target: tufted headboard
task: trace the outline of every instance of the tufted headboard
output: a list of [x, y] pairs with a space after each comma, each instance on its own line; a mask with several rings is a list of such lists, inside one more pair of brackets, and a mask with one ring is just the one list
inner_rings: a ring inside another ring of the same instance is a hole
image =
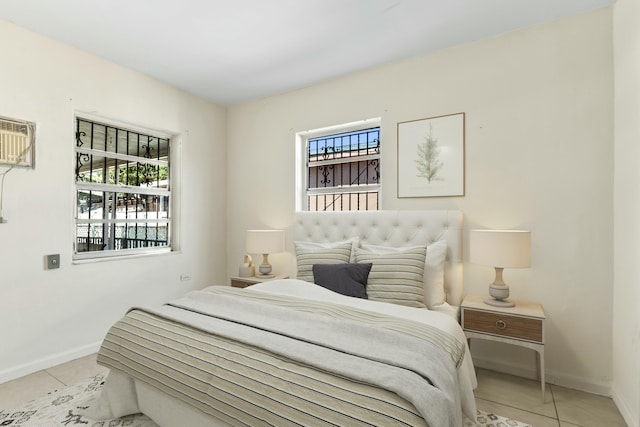
[[397, 247], [402, 247], [433, 243], [440, 240], [447, 240], [446, 266], [444, 275], [446, 299], [449, 304], [457, 306], [461, 304], [463, 291], [462, 254], [462, 213], [456, 210], [432, 210], [428, 211], [366, 211], [316, 212], [297, 212], [294, 228], [294, 240], [322, 243], [340, 241], [356, 236], [364, 243]]

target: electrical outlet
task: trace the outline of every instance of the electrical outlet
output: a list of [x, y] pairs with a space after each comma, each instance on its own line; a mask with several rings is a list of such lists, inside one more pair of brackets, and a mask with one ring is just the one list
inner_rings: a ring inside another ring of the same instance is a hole
[[60, 255], [58, 254], [54, 254], [50, 255], [46, 255], [46, 269], [55, 269], [59, 268], [60, 260]]
[[191, 279], [191, 275], [189, 274], [181, 274], [180, 276], [180, 280], [184, 282], [186, 281], [190, 281]]

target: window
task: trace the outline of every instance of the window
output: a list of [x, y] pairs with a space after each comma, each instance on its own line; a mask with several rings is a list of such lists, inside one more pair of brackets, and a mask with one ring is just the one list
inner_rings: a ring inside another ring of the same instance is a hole
[[149, 132], [126, 128], [76, 117], [75, 170], [76, 203], [75, 224], [74, 259], [93, 258], [158, 251], [167, 251], [171, 249], [170, 190], [170, 138], [158, 132]]
[[337, 127], [298, 133], [298, 147], [304, 147], [299, 152], [299, 158], [303, 157], [299, 171], [299, 187], [297, 205], [298, 210], [321, 211], [342, 211], [379, 210], [380, 174], [380, 133], [379, 120], [375, 119]]

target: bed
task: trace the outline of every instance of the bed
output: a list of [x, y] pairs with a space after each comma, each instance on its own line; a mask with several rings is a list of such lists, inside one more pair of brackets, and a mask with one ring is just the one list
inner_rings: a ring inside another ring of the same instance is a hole
[[[462, 217], [459, 211], [382, 211], [374, 212], [298, 212], [289, 234], [293, 235], [297, 278], [271, 281], [240, 290], [218, 285], [197, 291], [159, 307], [137, 307], [111, 328], [99, 352], [98, 361], [111, 369], [101, 397], [88, 412], [93, 418], [109, 418], [142, 411], [162, 426], [263, 425], [354, 425], [461, 426], [464, 417], [475, 418], [474, 390], [476, 381], [467, 343], [457, 321], [462, 292]], [[339, 281], [343, 270], [357, 268], [370, 264], [366, 281], [370, 299], [355, 298], [331, 290], [334, 282]], [[316, 285], [313, 279], [327, 276], [329, 284]]]

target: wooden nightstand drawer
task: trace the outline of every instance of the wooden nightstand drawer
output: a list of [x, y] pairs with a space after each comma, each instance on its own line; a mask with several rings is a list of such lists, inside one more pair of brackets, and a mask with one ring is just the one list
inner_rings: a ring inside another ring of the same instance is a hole
[[463, 328], [465, 329], [519, 339], [541, 343], [543, 342], [543, 323], [541, 319], [514, 316], [484, 311], [479, 311], [471, 309], [464, 309], [464, 321]]
[[240, 288], [244, 288], [252, 285], [257, 283], [259, 283], [254, 281], [248, 280], [239, 280], [232, 278], [231, 277], [230, 282], [230, 283], [232, 287]]
[[232, 287], [240, 288], [244, 288], [250, 286], [272, 280], [282, 279], [286, 279], [289, 277], [286, 275], [276, 275], [275, 277], [269, 278], [262, 278], [254, 276], [250, 277], [230, 276], [230, 283]]

